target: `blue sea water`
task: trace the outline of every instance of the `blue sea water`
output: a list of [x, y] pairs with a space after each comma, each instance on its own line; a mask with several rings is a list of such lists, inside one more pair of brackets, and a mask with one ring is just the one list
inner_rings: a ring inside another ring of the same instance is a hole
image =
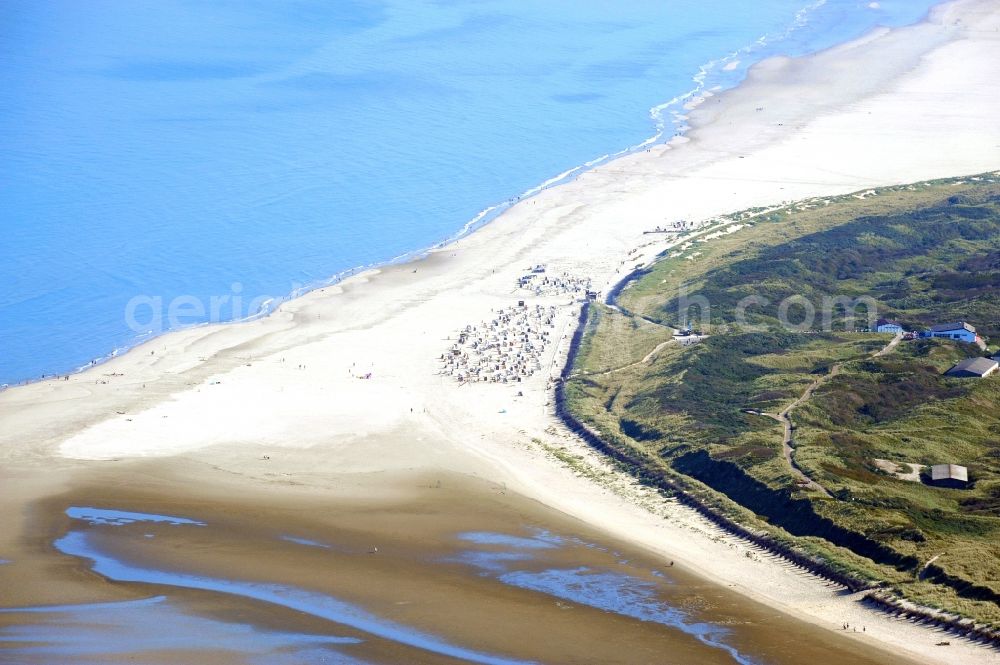
[[676, 132], [671, 113], [680, 98], [701, 86], [734, 86], [752, 63], [773, 54], [803, 55], [859, 36], [875, 26], [910, 24], [925, 15], [933, 0], [670, 0], [478, 0], [301, 0], [295, 3], [164, 0], [149, 4], [111, 0], [5, 0], [0, 12], [0, 385], [71, 370], [176, 325], [244, 318], [359, 266], [384, 262], [441, 242], [504, 208], [502, 204], [569, 170]]

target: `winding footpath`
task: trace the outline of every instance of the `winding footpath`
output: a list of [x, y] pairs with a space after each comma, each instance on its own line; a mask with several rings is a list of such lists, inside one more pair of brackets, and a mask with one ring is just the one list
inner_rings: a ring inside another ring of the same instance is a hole
[[[782, 423], [784, 429], [782, 449], [785, 460], [794, 474], [798, 479], [797, 483], [804, 488], [818, 492], [827, 498], [833, 498], [830, 492], [822, 485], [807, 475], [794, 459], [794, 451], [793, 438], [794, 427], [791, 417], [791, 412], [808, 401], [820, 386], [839, 374], [843, 363], [836, 363], [831, 367], [830, 372], [819, 378], [809, 385], [800, 397], [793, 402], [778, 414], [761, 413]], [[903, 338], [901, 333], [894, 336], [892, 340], [885, 346], [870, 356], [873, 358], [882, 357], [893, 351]]]

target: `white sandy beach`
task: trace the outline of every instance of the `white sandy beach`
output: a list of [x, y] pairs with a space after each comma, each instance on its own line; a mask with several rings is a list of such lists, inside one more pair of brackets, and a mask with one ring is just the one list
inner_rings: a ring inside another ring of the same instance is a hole
[[[319, 485], [334, 477], [343, 486], [370, 493], [392, 492], [387, 472], [449, 471], [479, 476], [580, 519], [799, 618], [839, 632], [844, 621], [867, 628], [853, 637], [926, 662], [1000, 662], [999, 653], [951, 638], [950, 648], [935, 648], [939, 633], [873, 613], [818, 580], [764, 556], [747, 558], [744, 545], [720, 534], [689, 510], [647, 494], [626, 479], [606, 474], [600, 484], [575, 473], [546, 452], [545, 446], [565, 446], [602, 469], [603, 462], [562, 429], [553, 414], [549, 378], [558, 375], [580, 306], [570, 294], [536, 297], [515, 287], [530, 266], [543, 263], [549, 273], [592, 279], [595, 289], [606, 291], [630, 269], [667, 247], [666, 239], [642, 232], [680, 219], [702, 220], [748, 207], [1000, 168], [1000, 3], [989, 0], [959, 0], [936, 9], [928, 21], [912, 27], [883, 31], [808, 58], [770, 60], [754, 68], [744, 86], [706, 99], [690, 112], [687, 138], [616, 160], [520, 203], [486, 227], [414, 263], [371, 271], [287, 303], [271, 317], [249, 323], [202, 327], [168, 334], [67, 380], [45, 381], [0, 392], [0, 458], [11, 473], [52, 465], [70, 468], [80, 460], [183, 456], [251, 477], [274, 473]], [[462, 384], [439, 373], [440, 362], [461, 329], [521, 300], [557, 308], [558, 317], [539, 372], [519, 384]]]

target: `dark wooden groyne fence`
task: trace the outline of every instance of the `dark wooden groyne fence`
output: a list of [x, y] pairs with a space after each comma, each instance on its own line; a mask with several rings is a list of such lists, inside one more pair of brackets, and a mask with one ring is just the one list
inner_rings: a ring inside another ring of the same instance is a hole
[[[638, 279], [649, 272], [649, 268], [636, 268], [611, 287], [606, 296], [605, 301], [609, 304], [618, 306], [618, 298], [626, 287], [632, 282]], [[662, 252], [655, 260], [663, 256]]]
[[[768, 534], [748, 529], [692, 493], [679, 482], [665, 476], [660, 469], [653, 468], [649, 460], [625, 446], [618, 446], [606, 440], [576, 417], [567, 406], [565, 390], [586, 331], [591, 305], [586, 301], [582, 306], [574, 333], [570, 343], [565, 364], [555, 385], [555, 413], [564, 426], [593, 448], [626, 469], [636, 479], [687, 506], [724, 531], [821, 578], [855, 592], [869, 590], [863, 600], [870, 606], [895, 616], [944, 630], [952, 634], [974, 640], [995, 648], [1000, 648], [1000, 632], [987, 627], [977, 626], [962, 618], [942, 615], [930, 609], [907, 605], [890, 595], [878, 590], [878, 585], [836, 568], [828, 563], [800, 551]], [[608, 301], [611, 305], [627, 283], [638, 276], [643, 271], [636, 271], [623, 279], [611, 292]]]
[[571, 413], [566, 404], [565, 388], [586, 329], [590, 305], [586, 302], [581, 309], [578, 324], [570, 343], [567, 360], [555, 389], [555, 412], [564, 425], [592, 447], [627, 468], [640, 482], [673, 497], [679, 502], [692, 508], [715, 525], [736, 536], [785, 559], [791, 563], [835, 583], [854, 591], [871, 588], [871, 584], [800, 552], [768, 535], [752, 531], [734, 521], [681, 487], [679, 483], [664, 476], [660, 470], [651, 468], [650, 463], [640, 455], [609, 443], [580, 421]]
[[907, 604], [892, 596], [876, 591], [871, 591], [864, 596], [863, 602], [873, 608], [898, 618], [941, 630], [949, 634], [965, 638], [995, 649], [1000, 649], [1000, 632], [991, 628], [974, 625], [971, 621], [950, 615], [943, 615], [931, 609]]

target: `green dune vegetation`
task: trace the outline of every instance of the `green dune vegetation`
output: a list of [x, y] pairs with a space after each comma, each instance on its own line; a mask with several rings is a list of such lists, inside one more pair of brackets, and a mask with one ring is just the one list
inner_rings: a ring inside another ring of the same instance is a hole
[[[583, 339], [563, 391], [570, 411], [612, 446], [643, 462], [629, 469], [641, 477], [662, 476], [738, 522], [771, 535], [847, 573], [880, 584], [907, 599], [1000, 626], [1000, 371], [985, 378], [951, 378], [944, 373], [958, 361], [988, 354], [980, 345], [945, 339], [894, 340], [894, 335], [867, 331], [877, 316], [893, 319], [912, 332], [955, 320], [973, 324], [995, 353], [1000, 336], [1000, 173], [891, 187], [743, 212], [715, 220], [711, 229], [687, 239], [629, 282], [610, 306], [590, 305]], [[958, 488], [931, 486], [929, 472], [936, 463], [967, 467], [969, 484]], [[702, 335], [675, 339], [672, 329], [689, 327]]]

